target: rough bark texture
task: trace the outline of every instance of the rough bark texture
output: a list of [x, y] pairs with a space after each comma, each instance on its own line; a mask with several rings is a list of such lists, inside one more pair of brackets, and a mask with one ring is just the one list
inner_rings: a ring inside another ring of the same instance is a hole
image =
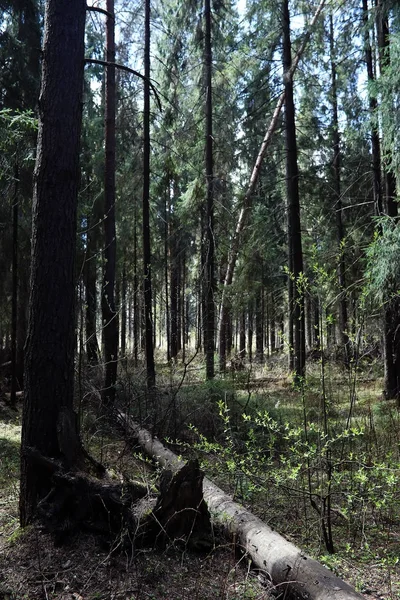
[[289, 289], [290, 313], [293, 317], [293, 365], [296, 378], [301, 378], [305, 376], [305, 331], [304, 294], [300, 280], [303, 270], [303, 258], [300, 213], [299, 180], [294, 98], [291, 50], [289, 5], [288, 0], [284, 0], [282, 8], [283, 36], [283, 59], [285, 90], [285, 136], [286, 158], [286, 178], [288, 225], [289, 270]]
[[[22, 431], [22, 448], [33, 446], [46, 456], [55, 457], [60, 455], [57, 433], [57, 423], [61, 407], [72, 407], [74, 375], [75, 313], [75, 276], [74, 269], [76, 238], [76, 212], [79, 183], [79, 157], [81, 128], [84, 49], [85, 0], [71, 0], [67, 2], [48, 0], [46, 7], [42, 83], [39, 105], [39, 128], [33, 206], [32, 254], [30, 309], [26, 355], [25, 397]], [[25, 525], [31, 520], [38, 501], [50, 491], [49, 473], [40, 468], [35, 468], [22, 454], [20, 508], [21, 524]]]
[[205, 30], [204, 45], [205, 93], [205, 119], [206, 123], [205, 142], [205, 160], [207, 199], [206, 222], [206, 292], [204, 326], [204, 347], [206, 358], [206, 379], [213, 379], [215, 372], [214, 366], [215, 328], [215, 293], [216, 287], [214, 257], [215, 253], [214, 240], [214, 176], [213, 172], [214, 166], [213, 153], [212, 78], [212, 57], [211, 26], [212, 20], [210, 0], [205, 0], [204, 9]]
[[[298, 548], [274, 531], [258, 518], [234, 501], [208, 479], [204, 478], [203, 485], [204, 498], [215, 522], [222, 526], [229, 534], [233, 535], [241, 548], [247, 552], [257, 567], [268, 574], [275, 585], [279, 584], [283, 596], [297, 600], [362, 600], [363, 596], [356, 592], [351, 586], [344, 582], [319, 563], [306, 555]], [[120, 412], [117, 419], [149, 455], [165, 468], [175, 471], [182, 467], [183, 463], [173, 452], [167, 449], [147, 431]]]
[[145, 346], [147, 378], [147, 385], [149, 389], [154, 388], [156, 379], [154, 358], [153, 337], [152, 300], [151, 259], [150, 213], [149, 209], [150, 193], [150, 1], [146, 0], [145, 5], [145, 36], [144, 59], [144, 96], [143, 125], [144, 133], [143, 160], [143, 254], [144, 276], [144, 296], [145, 330]]
[[[115, 117], [116, 88], [115, 83], [115, 67], [108, 65], [106, 69], [105, 94], [105, 140], [104, 211], [104, 263], [102, 301], [103, 336], [104, 346], [105, 372], [104, 387], [102, 393], [104, 404], [112, 404], [115, 399], [115, 386], [117, 377], [118, 345], [118, 316], [115, 305], [116, 243], [115, 204], [115, 154], [116, 150]], [[114, 0], [107, 0], [107, 10], [109, 14], [106, 23], [106, 56], [109, 63], [115, 63], [115, 39]]]

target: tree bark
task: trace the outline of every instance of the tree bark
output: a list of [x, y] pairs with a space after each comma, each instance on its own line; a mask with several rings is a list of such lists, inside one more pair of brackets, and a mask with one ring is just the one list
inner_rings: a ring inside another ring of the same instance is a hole
[[[115, 199], [115, 153], [116, 149], [115, 130], [116, 95], [115, 76], [115, 67], [108, 65], [106, 69], [105, 96], [105, 164], [104, 187], [105, 208], [104, 229], [105, 236], [103, 285], [102, 294], [102, 311], [105, 369], [105, 379], [102, 394], [103, 402], [107, 405], [113, 404], [115, 400], [118, 359], [118, 316], [115, 305], [116, 255]], [[108, 15], [106, 21], [106, 54], [107, 62], [115, 63], [115, 33], [114, 0], [107, 0], [107, 9]]]
[[333, 119], [332, 123], [333, 143], [333, 162], [332, 160], [335, 198], [334, 207], [336, 218], [336, 233], [338, 249], [338, 256], [337, 277], [339, 292], [339, 344], [344, 350], [344, 363], [348, 369], [350, 362], [350, 341], [348, 331], [348, 310], [346, 282], [346, 270], [344, 248], [344, 239], [345, 241], [342, 213], [341, 186], [341, 156], [338, 111], [337, 80], [337, 69], [335, 60], [334, 37], [334, 28], [332, 12], [330, 14], [330, 43], [331, 65], [331, 79], [332, 105]]
[[143, 123], [144, 135], [143, 158], [143, 253], [144, 275], [144, 298], [145, 342], [147, 386], [150, 389], [154, 388], [156, 381], [153, 340], [152, 299], [151, 256], [150, 215], [149, 205], [150, 195], [150, 0], [145, 0], [145, 34], [144, 57], [144, 96]]
[[283, 58], [285, 93], [285, 134], [286, 156], [286, 178], [288, 222], [289, 274], [289, 296], [291, 303], [289, 310], [293, 318], [293, 339], [294, 369], [295, 377], [298, 381], [305, 376], [305, 326], [304, 303], [304, 292], [300, 279], [303, 273], [303, 258], [300, 213], [299, 184], [299, 178], [297, 156], [297, 146], [295, 120], [295, 112], [293, 88], [293, 77], [291, 73], [292, 60], [291, 55], [290, 20], [288, 0], [283, 0]]
[[16, 164], [14, 175], [14, 185], [15, 187], [12, 202], [12, 217], [13, 239], [12, 262], [12, 304], [11, 327], [11, 391], [10, 402], [12, 406], [16, 407], [16, 394], [18, 385], [17, 362], [17, 338], [18, 316], [18, 232], [19, 210], [19, 174], [17, 165]]
[[79, 158], [81, 129], [84, 55], [85, 0], [72, 0], [65, 2], [50, 0], [46, 4], [41, 93], [39, 107], [39, 127], [33, 203], [31, 289], [30, 293], [28, 334], [26, 348], [24, 405], [22, 431], [20, 514], [21, 525], [25, 526], [32, 520], [38, 501], [48, 493], [51, 487], [50, 476], [46, 470], [32, 465], [26, 458], [23, 450], [31, 445], [46, 456], [58, 457], [61, 453], [57, 436], [57, 425], [61, 407], [72, 407], [74, 382], [75, 308], [75, 263], [77, 202], [79, 186]]
[[[311, 600], [363, 600], [363, 596], [359, 594], [349, 585], [337, 577], [333, 573], [275, 532], [262, 521], [232, 499], [208, 479], [203, 479], [203, 493], [214, 522], [221, 526], [228, 535], [233, 536], [241, 549], [249, 555], [257, 568], [264, 572], [271, 578], [274, 585], [279, 585], [283, 596]], [[171, 451], [165, 448], [157, 439], [153, 439], [148, 431], [143, 429], [124, 414], [118, 413], [118, 420], [142, 447], [147, 454], [162, 466], [174, 472], [183, 466], [182, 461]]]
[[205, 147], [207, 200], [206, 223], [206, 244], [206, 300], [205, 304], [206, 312], [205, 318], [204, 341], [206, 360], [206, 378], [211, 379], [215, 376], [214, 363], [215, 331], [215, 293], [216, 289], [214, 256], [215, 252], [214, 231], [214, 189], [213, 158], [212, 85], [212, 55], [211, 24], [212, 20], [210, 0], [205, 0], [204, 5], [205, 34], [204, 41], [205, 87], [205, 112], [206, 130], [205, 134], [206, 142]]

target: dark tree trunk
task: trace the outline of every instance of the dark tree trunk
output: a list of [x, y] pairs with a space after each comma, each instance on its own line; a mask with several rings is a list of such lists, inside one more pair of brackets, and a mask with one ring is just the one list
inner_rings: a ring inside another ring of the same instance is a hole
[[92, 220], [90, 215], [88, 215], [87, 224], [88, 231], [87, 238], [87, 244], [85, 266], [86, 307], [85, 316], [86, 351], [89, 364], [93, 365], [98, 364], [99, 356], [99, 350], [97, 336], [96, 320], [97, 306], [97, 292], [96, 288], [97, 272], [97, 251], [96, 236]]
[[[400, 395], [400, 303], [396, 298], [388, 302], [384, 308], [384, 369], [385, 393], [387, 398], [395, 398], [399, 399]], [[380, 70], [382, 74], [390, 67], [390, 55], [389, 24], [387, 10], [383, 0], [377, 0], [377, 32]], [[390, 162], [390, 157], [387, 157], [387, 161], [383, 166], [383, 172], [385, 188], [385, 206], [387, 217], [396, 218], [398, 214], [398, 206], [396, 200], [396, 179], [394, 174], [387, 162]]]
[[[105, 167], [104, 186], [105, 206], [104, 231], [105, 237], [103, 287], [102, 294], [102, 311], [105, 369], [105, 380], [102, 394], [103, 402], [107, 405], [113, 404], [115, 400], [118, 359], [118, 316], [115, 305], [116, 255], [115, 199], [115, 105], [116, 99], [115, 70], [114, 66], [106, 66], [105, 97]], [[108, 62], [115, 63], [115, 37], [114, 0], [107, 0], [107, 10], [109, 14], [106, 21], [106, 57]]]
[[136, 368], [138, 365], [138, 356], [140, 341], [140, 327], [141, 313], [139, 305], [139, 288], [138, 265], [138, 247], [137, 224], [137, 215], [136, 204], [135, 206], [135, 219], [134, 230], [133, 253], [133, 267], [134, 269], [133, 286], [133, 344], [134, 364]]
[[19, 171], [16, 165], [14, 175], [14, 182], [15, 188], [12, 201], [12, 217], [13, 239], [12, 264], [12, 304], [11, 327], [11, 394], [10, 401], [12, 406], [16, 406], [16, 393], [19, 386], [17, 368], [18, 370], [17, 357], [17, 337], [18, 315], [18, 232], [19, 210]]
[[185, 252], [182, 248], [181, 263], [181, 309], [180, 313], [181, 317], [181, 341], [182, 359], [182, 363], [185, 363], [186, 357], [187, 333], [187, 315], [186, 308], [187, 310], [186, 293], [186, 259]]
[[150, 214], [149, 206], [150, 196], [150, 0], [145, 0], [145, 35], [144, 58], [144, 104], [143, 121], [144, 135], [143, 158], [143, 250], [144, 272], [144, 297], [145, 341], [147, 384], [149, 389], [154, 388], [156, 380], [154, 357], [153, 338], [152, 303], [151, 257]]
[[170, 312], [169, 289], [170, 291], [169, 282], [169, 274], [170, 266], [169, 247], [170, 225], [170, 179], [168, 175], [167, 180], [167, 185], [165, 206], [164, 231], [164, 269], [165, 291], [165, 326], [167, 350], [167, 362], [171, 361], [171, 325]]
[[31, 289], [29, 307], [29, 319], [25, 366], [25, 385], [22, 433], [20, 510], [21, 525], [25, 526], [32, 520], [38, 501], [48, 493], [51, 487], [50, 476], [47, 470], [32, 464], [26, 455], [27, 447], [33, 447], [45, 456], [56, 458], [62, 454], [57, 435], [57, 427], [62, 407], [72, 409], [74, 382], [75, 304], [75, 266], [77, 202], [79, 186], [79, 161], [82, 109], [84, 54], [85, 0], [71, 0], [67, 2], [48, 0], [46, 6], [41, 93], [39, 111], [39, 128], [33, 204]]
[[[379, 132], [377, 127], [373, 124], [371, 134], [372, 165], [373, 167], [373, 187], [375, 214], [379, 216], [383, 214], [382, 184], [381, 179], [381, 152], [380, 147]], [[363, 0], [363, 18], [364, 30], [365, 54], [367, 70], [368, 81], [371, 82], [375, 81], [374, 69], [368, 21], [368, 0]], [[373, 95], [369, 93], [369, 106], [371, 115], [375, 114], [377, 110], [377, 98]]]
[[239, 349], [240, 357], [244, 359], [246, 355], [246, 311], [242, 310], [240, 315], [239, 334]]
[[293, 344], [291, 344], [291, 327], [289, 327], [289, 346], [293, 347], [294, 361], [293, 368], [296, 379], [304, 378], [305, 374], [305, 349], [304, 294], [299, 279], [303, 271], [303, 259], [300, 214], [300, 209], [297, 154], [297, 146], [295, 122], [295, 111], [293, 93], [293, 76], [290, 70], [292, 64], [290, 30], [290, 20], [288, 0], [283, 0], [283, 58], [285, 93], [285, 135], [286, 157], [286, 177], [288, 212], [288, 238], [290, 275], [289, 280], [289, 297], [290, 301], [289, 312], [293, 319]]
[[313, 338], [313, 344], [316, 350], [320, 349], [321, 343], [321, 339], [320, 316], [320, 305], [318, 296], [314, 297], [313, 307], [314, 311], [313, 310], [314, 315]]
[[204, 7], [205, 32], [204, 43], [205, 90], [205, 113], [206, 129], [205, 134], [206, 142], [205, 149], [207, 200], [206, 227], [207, 252], [206, 257], [206, 293], [205, 336], [204, 341], [206, 360], [206, 379], [212, 379], [215, 373], [214, 366], [215, 326], [215, 305], [214, 301], [216, 286], [214, 268], [214, 199], [213, 162], [212, 95], [212, 58], [211, 25], [212, 20], [210, 0], [204, 0]]
[[[376, 0], [377, 12], [377, 30], [378, 48], [380, 72], [383, 74], [390, 66], [390, 36], [388, 12], [385, 0]], [[386, 214], [391, 217], [397, 216], [398, 212], [398, 208], [396, 200], [396, 179], [392, 170], [385, 165], [384, 173], [386, 208]], [[387, 161], [391, 162], [389, 156]]]
[[334, 40], [334, 26], [332, 13], [330, 13], [330, 43], [331, 65], [331, 88], [333, 119], [332, 125], [333, 141], [333, 162], [332, 160], [334, 184], [333, 187], [335, 194], [334, 210], [336, 217], [336, 233], [338, 249], [338, 264], [337, 271], [339, 294], [339, 344], [344, 350], [344, 363], [348, 368], [350, 363], [350, 343], [348, 331], [348, 315], [347, 298], [346, 279], [345, 275], [346, 271], [344, 247], [344, 240], [345, 240], [342, 216], [341, 185], [341, 156], [338, 111], [337, 86], [337, 71], [335, 59]]
[[182, 260], [181, 251], [178, 242], [177, 247], [177, 261], [178, 265], [177, 294], [177, 344], [178, 354], [182, 348], [182, 291], [181, 287], [182, 281]]
[[255, 312], [256, 338], [256, 360], [259, 364], [264, 362], [264, 317], [263, 288], [262, 285], [256, 297]]
[[272, 307], [270, 311], [270, 341], [271, 353], [275, 353], [277, 350], [276, 329], [275, 311], [274, 304], [274, 296], [271, 296], [272, 302]]
[[121, 295], [121, 356], [126, 359], [126, 351], [127, 329], [127, 283], [126, 262], [126, 258], [124, 257], [122, 276]]
[[248, 352], [247, 350], [248, 355], [248, 359], [250, 363], [252, 363], [253, 357], [253, 319], [254, 313], [252, 304], [251, 303], [248, 309]]
[[170, 304], [170, 323], [171, 353], [171, 359], [176, 360], [178, 353], [178, 288], [179, 290], [178, 281], [178, 262], [176, 250], [175, 234], [171, 226], [170, 233], [170, 238], [171, 242], [170, 247], [170, 263], [171, 273], [170, 280], [171, 278], [170, 289], [171, 293]]

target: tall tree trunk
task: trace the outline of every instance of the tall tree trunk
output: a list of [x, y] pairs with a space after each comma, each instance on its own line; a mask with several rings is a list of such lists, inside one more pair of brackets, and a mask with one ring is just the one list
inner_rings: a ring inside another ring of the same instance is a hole
[[[383, 328], [384, 338], [384, 370], [385, 392], [387, 398], [400, 398], [400, 303], [398, 299], [394, 298], [386, 303], [384, 310], [384, 324]], [[390, 56], [389, 23], [387, 9], [383, 0], [376, 0], [377, 12], [377, 29], [379, 64], [381, 74], [384, 74], [390, 66]], [[387, 162], [382, 164], [385, 188], [385, 207], [387, 216], [394, 218], [398, 216], [398, 209], [396, 199], [396, 181], [394, 173], [388, 165], [389, 156]]]
[[337, 71], [335, 59], [334, 36], [334, 28], [332, 12], [330, 14], [330, 43], [331, 65], [331, 89], [333, 120], [332, 123], [333, 147], [333, 162], [332, 160], [335, 198], [334, 208], [336, 216], [336, 233], [338, 249], [338, 264], [337, 271], [339, 294], [339, 344], [344, 350], [344, 361], [346, 366], [349, 367], [350, 361], [350, 341], [348, 331], [348, 312], [347, 301], [345, 256], [344, 249], [344, 240], [345, 240], [342, 216], [341, 185], [341, 156], [338, 111], [337, 82]]
[[126, 356], [127, 327], [127, 282], [126, 263], [126, 259], [124, 255], [123, 269], [122, 274], [121, 297], [121, 355], [125, 360]]
[[167, 351], [167, 362], [171, 361], [171, 334], [170, 336], [171, 329], [169, 291], [170, 290], [169, 283], [170, 258], [169, 254], [170, 220], [170, 179], [168, 175], [167, 180], [167, 185], [165, 205], [164, 230], [164, 263], [165, 307], [165, 327]]
[[[377, 9], [377, 29], [378, 47], [380, 71], [382, 75], [390, 66], [390, 37], [388, 11], [385, 0], [376, 0]], [[384, 165], [385, 198], [386, 202], [386, 214], [391, 217], [396, 217], [398, 214], [398, 205], [396, 201], [396, 178], [392, 169]]]
[[178, 288], [179, 290], [178, 281], [178, 261], [176, 247], [175, 231], [172, 231], [172, 227], [171, 225], [170, 234], [170, 267], [171, 271], [170, 278], [170, 290], [171, 294], [170, 301], [170, 327], [171, 349], [171, 360], [176, 360], [178, 353]]
[[97, 245], [95, 237], [95, 232], [90, 213], [87, 219], [87, 230], [88, 228], [86, 255], [84, 269], [86, 296], [85, 326], [86, 350], [88, 363], [93, 365], [98, 364], [99, 356], [99, 350], [97, 338], [96, 316], [97, 310], [97, 292], [96, 288], [97, 272]]
[[51, 487], [51, 476], [47, 470], [33, 463], [27, 455], [27, 448], [34, 448], [43, 455], [58, 458], [61, 454], [57, 433], [60, 414], [63, 408], [72, 410], [74, 385], [75, 303], [75, 266], [77, 207], [79, 184], [79, 162], [81, 127], [84, 56], [85, 0], [73, 0], [61, 3], [57, 0], [49, 0], [46, 4], [38, 142], [33, 203], [31, 280], [29, 310], [29, 321], [25, 361], [25, 386], [22, 431], [20, 513], [22, 527], [32, 521], [38, 501], [48, 494]]
[[150, 217], [149, 203], [150, 199], [150, 0], [145, 0], [145, 35], [144, 58], [144, 107], [143, 120], [144, 136], [143, 159], [143, 250], [144, 272], [144, 297], [145, 341], [147, 384], [148, 389], [154, 388], [156, 379], [154, 358], [153, 337], [152, 306], [151, 254]]
[[182, 362], [184, 365], [186, 358], [187, 334], [187, 312], [186, 289], [186, 258], [185, 251], [182, 249], [181, 265], [182, 263], [181, 276], [181, 336]]
[[246, 355], [246, 313], [245, 309], [243, 309], [240, 314], [239, 335], [239, 349], [240, 357], [244, 359]]
[[252, 302], [250, 302], [248, 309], [248, 323], [247, 321], [248, 329], [248, 351], [247, 349], [248, 359], [251, 364], [252, 363], [253, 357], [253, 323], [254, 311]]
[[206, 234], [207, 244], [206, 267], [206, 299], [205, 332], [206, 378], [211, 380], [214, 376], [215, 316], [215, 296], [216, 286], [214, 268], [214, 197], [213, 152], [212, 106], [212, 67], [211, 16], [211, 4], [210, 0], [204, 0], [204, 7], [205, 30], [204, 45], [205, 83], [205, 103], [206, 141], [205, 153], [206, 167], [207, 206], [206, 219]]
[[285, 90], [285, 135], [286, 157], [286, 180], [288, 211], [288, 233], [289, 263], [291, 270], [289, 279], [292, 280], [292, 294], [290, 312], [293, 317], [293, 336], [294, 368], [295, 378], [299, 379], [305, 377], [305, 346], [304, 293], [300, 280], [303, 270], [303, 258], [301, 232], [297, 153], [297, 145], [295, 123], [295, 111], [293, 93], [293, 77], [291, 73], [292, 60], [291, 55], [290, 23], [289, 6], [288, 0], [284, 0], [282, 5], [283, 27], [283, 59]]
[[[373, 187], [375, 214], [378, 216], [383, 214], [382, 184], [381, 181], [381, 153], [379, 136], [379, 132], [377, 127], [373, 124], [371, 132], [371, 145], [372, 155], [373, 177]], [[368, 23], [368, 0], [363, 0], [363, 21], [365, 33], [364, 35], [365, 53], [368, 81], [372, 83], [375, 79], [374, 70], [374, 63], [372, 53]], [[376, 97], [372, 94], [369, 94], [369, 107], [372, 118], [375, 114], [378, 106]]]
[[264, 313], [263, 290], [263, 285], [258, 292], [256, 297], [255, 310], [256, 334], [256, 360], [259, 364], [264, 362]]
[[138, 357], [140, 342], [140, 329], [141, 313], [139, 303], [139, 278], [138, 274], [139, 270], [138, 263], [138, 246], [137, 223], [137, 207], [135, 201], [134, 218], [134, 228], [133, 251], [133, 267], [134, 271], [133, 282], [133, 344], [134, 364], [136, 368], [138, 365]]
[[[102, 396], [103, 402], [107, 405], [112, 404], [115, 400], [118, 359], [118, 319], [115, 304], [116, 256], [115, 198], [115, 106], [116, 100], [115, 67], [108, 65], [106, 69], [105, 94], [105, 164], [104, 185], [105, 208], [104, 229], [105, 239], [102, 299], [102, 313], [105, 367], [105, 378]], [[115, 63], [115, 33], [114, 0], [107, 0], [107, 9], [108, 15], [106, 21], [106, 57], [108, 62]]]
[[11, 396], [10, 400], [12, 405], [16, 406], [16, 394], [18, 385], [17, 362], [17, 337], [18, 315], [18, 237], [19, 215], [19, 170], [16, 164], [14, 172], [14, 185], [15, 187], [12, 202], [12, 217], [13, 239], [12, 262], [12, 304], [11, 327]]

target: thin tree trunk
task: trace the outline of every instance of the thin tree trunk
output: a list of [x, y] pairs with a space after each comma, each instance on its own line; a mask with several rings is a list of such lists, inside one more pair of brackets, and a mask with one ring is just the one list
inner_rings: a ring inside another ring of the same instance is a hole
[[97, 270], [97, 247], [92, 219], [89, 213], [87, 220], [87, 243], [84, 270], [86, 297], [85, 324], [86, 350], [88, 363], [92, 365], [98, 364], [99, 356], [99, 350], [97, 338], [96, 316], [97, 310], [97, 292], [96, 288]]
[[170, 291], [169, 282], [169, 272], [171, 268], [171, 263], [169, 253], [170, 221], [170, 179], [168, 175], [167, 180], [167, 188], [165, 200], [164, 223], [164, 275], [165, 297], [165, 328], [166, 334], [167, 356], [167, 362], [171, 361], [171, 329], [170, 308], [169, 295]]
[[19, 170], [16, 164], [14, 172], [14, 186], [15, 186], [12, 203], [12, 217], [13, 239], [12, 262], [12, 305], [11, 328], [11, 392], [10, 401], [12, 406], [16, 406], [16, 394], [18, 385], [17, 368], [17, 336], [18, 314], [18, 237], [19, 215]]
[[334, 28], [332, 12], [330, 14], [330, 43], [331, 65], [331, 88], [333, 119], [332, 126], [333, 132], [333, 171], [335, 199], [334, 208], [336, 216], [336, 231], [338, 250], [339, 251], [337, 272], [339, 293], [339, 344], [344, 350], [344, 363], [348, 368], [350, 363], [350, 341], [348, 331], [348, 315], [346, 281], [346, 272], [344, 248], [344, 240], [345, 240], [342, 216], [341, 185], [341, 156], [338, 111], [337, 84], [337, 72], [335, 59], [334, 38]]
[[138, 357], [140, 342], [140, 332], [141, 312], [139, 304], [139, 278], [138, 274], [139, 270], [138, 263], [138, 246], [137, 223], [137, 206], [135, 201], [134, 218], [134, 228], [133, 251], [133, 267], [134, 271], [133, 282], [133, 344], [134, 364], [136, 368], [138, 365]]
[[185, 253], [186, 252], [182, 251], [182, 257], [181, 262], [182, 266], [181, 275], [181, 339], [182, 359], [182, 363], [185, 364], [186, 358], [187, 332], [186, 292], [186, 260]]
[[[371, 132], [371, 146], [372, 154], [373, 176], [373, 188], [375, 212], [378, 216], [383, 214], [382, 184], [381, 181], [381, 153], [379, 136], [379, 132], [377, 127], [373, 124]], [[367, 70], [368, 81], [372, 83], [375, 79], [372, 52], [368, 24], [368, 0], [363, 0], [363, 21], [365, 32], [364, 36], [365, 48], [365, 54]], [[377, 100], [375, 95], [369, 94], [369, 107], [371, 116], [374, 116], [377, 110]]]
[[255, 310], [256, 332], [256, 361], [262, 364], [264, 361], [264, 320], [263, 297], [263, 288], [262, 285], [257, 294], [256, 299]]
[[214, 268], [214, 194], [213, 156], [212, 99], [212, 54], [211, 31], [211, 0], [205, 0], [204, 5], [205, 32], [204, 43], [205, 83], [205, 114], [206, 130], [205, 134], [206, 140], [205, 154], [206, 168], [207, 204], [206, 221], [206, 237], [207, 243], [206, 268], [206, 300], [205, 331], [206, 378], [211, 380], [214, 376], [215, 316], [215, 296], [216, 286]]
[[[115, 151], [116, 147], [115, 136], [115, 106], [116, 100], [115, 67], [110, 65], [106, 67], [105, 98], [105, 166], [104, 183], [105, 211], [104, 226], [105, 242], [102, 299], [103, 338], [104, 344], [105, 374], [104, 387], [102, 393], [103, 402], [107, 405], [113, 404], [115, 400], [118, 358], [118, 319], [115, 304], [116, 256], [115, 198]], [[106, 57], [108, 63], [115, 63], [115, 33], [114, 0], [108, 0], [106, 5], [108, 14], [106, 21]]]
[[125, 360], [126, 356], [126, 350], [127, 328], [127, 283], [126, 262], [126, 258], [124, 257], [122, 276], [121, 295], [121, 355]]
[[246, 355], [246, 311], [243, 309], [240, 314], [239, 335], [239, 349], [240, 357], [244, 359]]
[[143, 250], [144, 274], [145, 349], [146, 355], [147, 386], [150, 389], [154, 388], [156, 379], [154, 358], [153, 339], [152, 304], [151, 256], [150, 215], [149, 207], [150, 193], [150, 0], [145, 0], [145, 37], [144, 60], [144, 107], [143, 120], [144, 136], [143, 159]]
[[293, 95], [293, 79], [291, 75], [291, 59], [290, 18], [288, 0], [283, 0], [283, 59], [285, 86], [285, 134], [286, 156], [286, 179], [288, 210], [288, 232], [289, 264], [291, 268], [289, 279], [292, 283], [292, 301], [289, 313], [293, 315], [293, 336], [294, 368], [295, 378], [299, 380], [305, 376], [305, 360], [304, 293], [300, 279], [303, 272], [303, 258], [301, 232], [299, 188], [298, 181], [297, 144], [295, 122], [295, 111]]
[[247, 350], [248, 358], [249, 362], [252, 363], [253, 357], [253, 322], [254, 312], [252, 303], [250, 303], [248, 310], [248, 352]]

